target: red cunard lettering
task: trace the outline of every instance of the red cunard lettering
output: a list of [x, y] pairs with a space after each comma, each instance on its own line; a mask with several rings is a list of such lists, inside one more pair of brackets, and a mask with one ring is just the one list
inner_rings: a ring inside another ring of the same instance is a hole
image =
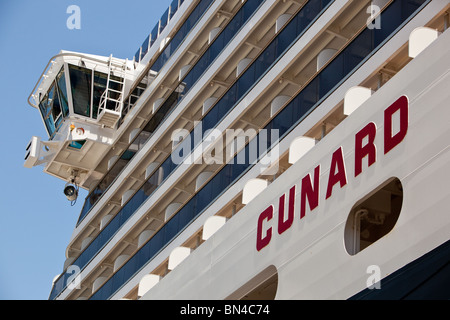
[[[362, 173], [362, 163], [364, 158], [367, 157], [368, 159], [368, 166], [370, 166], [376, 162], [376, 147], [374, 143], [375, 138], [376, 134], [376, 125], [372, 122], [365, 127], [355, 135], [355, 177]], [[362, 144], [365, 137], [369, 138], [367, 144], [363, 146]]]
[[[407, 96], [402, 96], [388, 108], [385, 110], [384, 117], [385, 128], [384, 137], [384, 154], [386, 154], [402, 142], [406, 135], [408, 130], [409, 114], [409, 102]], [[400, 128], [399, 132], [392, 136], [393, 121], [393, 116], [396, 112], [400, 112]]]
[[280, 197], [279, 202], [279, 210], [278, 233], [281, 234], [291, 227], [292, 224], [294, 220], [295, 204], [295, 200], [296, 186], [293, 186], [290, 190], [289, 194], [288, 215], [287, 219], [285, 221], [285, 201], [286, 195], [284, 194]]
[[309, 174], [302, 179], [301, 199], [301, 203], [300, 218], [301, 219], [305, 216], [306, 212], [306, 203], [308, 199], [311, 211], [317, 207], [319, 203], [319, 187], [320, 169], [320, 165], [315, 168], [314, 173], [314, 187], [312, 186], [310, 174]]
[[[331, 198], [333, 188], [335, 184], [340, 183], [341, 188], [347, 184], [347, 180], [343, 156], [343, 150], [341, 146], [340, 148], [333, 153], [331, 163], [330, 172], [327, 190], [326, 199]], [[336, 171], [337, 168], [337, 173]]]
[[[384, 111], [384, 154], [386, 154], [400, 144], [406, 136], [408, 130], [409, 116], [409, 102], [407, 96], [403, 96]], [[355, 166], [354, 176], [357, 177], [363, 172], [363, 164], [366, 160], [368, 168], [377, 161], [377, 149], [375, 143], [377, 131], [376, 123], [370, 122], [355, 134]], [[319, 164], [314, 170], [314, 177], [308, 174], [302, 178], [300, 185], [300, 220], [306, 216], [306, 207], [308, 202], [311, 211], [318, 207], [319, 203], [319, 182], [321, 166]], [[284, 194], [279, 197], [278, 206], [278, 219], [273, 220], [278, 224], [278, 234], [280, 235], [287, 231], [292, 226], [295, 219], [296, 201], [296, 193], [297, 187], [295, 184], [289, 191], [289, 195]], [[344, 159], [343, 147], [341, 146], [332, 154], [327, 186], [325, 200], [329, 199], [332, 195], [333, 189], [337, 183], [342, 188], [348, 183]], [[274, 206], [271, 205], [261, 213], [258, 219], [257, 228], [257, 238], [256, 245], [258, 252], [269, 244], [272, 238], [272, 221], [274, 213]], [[397, 132], [393, 133], [393, 122], [399, 124]], [[288, 205], [286, 211], [286, 201], [287, 199]], [[394, 118], [395, 113], [399, 115]]]
[[270, 226], [267, 230], [265, 235], [261, 234], [263, 233], [263, 225], [265, 220], [270, 221], [273, 217], [273, 207], [272, 205], [262, 212], [258, 220], [257, 235], [257, 250], [259, 251], [269, 244], [272, 236], [272, 229]]

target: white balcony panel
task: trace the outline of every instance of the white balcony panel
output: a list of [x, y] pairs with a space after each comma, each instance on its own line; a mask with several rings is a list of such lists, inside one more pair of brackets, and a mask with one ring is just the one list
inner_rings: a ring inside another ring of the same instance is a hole
[[189, 256], [192, 250], [190, 248], [184, 247], [176, 247], [171, 253], [169, 257], [168, 264], [168, 270], [172, 270], [177, 266], [185, 259]]
[[440, 33], [437, 30], [425, 27], [419, 27], [411, 32], [409, 40], [409, 55], [412, 59], [416, 57], [432, 43], [438, 38]]
[[237, 78], [247, 67], [252, 61], [252, 59], [250, 58], [245, 58], [241, 60], [240, 60], [237, 66], [236, 75]]
[[166, 221], [171, 218], [174, 213], [180, 208], [182, 204], [180, 203], [172, 203], [166, 208], [165, 213], [165, 221]]
[[278, 33], [283, 26], [287, 23], [292, 16], [291, 14], [282, 14], [277, 18], [275, 28], [275, 33]]
[[296, 162], [301, 158], [310, 150], [314, 147], [316, 143], [315, 139], [307, 137], [302, 136], [297, 138], [293, 141], [292, 142], [289, 149], [289, 160], [288, 160], [290, 164], [294, 164]]
[[213, 172], [203, 172], [199, 174], [196, 180], [195, 192], [196, 191], [198, 191], [205, 183], [213, 174]]
[[286, 103], [291, 98], [290, 96], [282, 95], [280, 96], [278, 96], [272, 101], [271, 106], [271, 117], [273, 117]]
[[115, 272], [127, 261], [130, 256], [131, 255], [121, 255], [117, 257], [114, 263], [114, 267], [113, 268], [114, 272]]
[[209, 110], [215, 103], [218, 99], [219, 98], [213, 97], [209, 97], [203, 104], [202, 115], [205, 115]]
[[317, 64], [316, 68], [318, 72], [336, 53], [338, 51], [335, 49], [325, 49], [321, 51], [317, 57]]
[[121, 205], [122, 207], [133, 195], [136, 191], [134, 190], [130, 190], [126, 191], [122, 196]]
[[157, 275], [149, 274], [145, 275], [144, 275], [139, 283], [138, 290], [138, 297], [141, 297], [151, 289], [160, 281], [161, 277]]
[[153, 230], [145, 230], [139, 235], [138, 240], [138, 248], [139, 248], [144, 244], [148, 241], [147, 240], [151, 238], [151, 236], [156, 232]]
[[103, 230], [105, 227], [113, 217], [112, 215], [106, 215], [101, 219], [100, 226], [100, 230]]
[[227, 221], [228, 220], [224, 217], [220, 216], [213, 216], [208, 218], [204, 224], [203, 228], [202, 239], [205, 240], [209, 239], [212, 235], [218, 231]]
[[267, 180], [255, 178], [256, 179], [250, 179], [245, 185], [243, 190], [242, 201], [243, 204], [247, 204], [252, 200], [268, 186], [268, 182]]
[[353, 112], [372, 96], [373, 92], [370, 88], [360, 87], [361, 86], [357, 86], [350, 88], [346, 93], [344, 99], [344, 109], [343, 113], [348, 116], [349, 115]]
[[212, 29], [209, 34], [209, 42], [207, 43], [211, 44], [217, 35], [221, 32], [222, 28], [218, 27], [213, 29]]

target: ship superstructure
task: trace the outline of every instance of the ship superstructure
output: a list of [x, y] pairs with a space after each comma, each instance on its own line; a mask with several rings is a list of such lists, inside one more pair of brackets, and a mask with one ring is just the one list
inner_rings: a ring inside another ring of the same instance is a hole
[[76, 200], [79, 187], [89, 190], [68, 246], [62, 272], [54, 280], [49, 299], [294, 299], [405, 298], [448, 297], [450, 220], [447, 213], [449, 125], [450, 37], [448, 30], [450, 5], [449, 0], [226, 0], [174, 0], [131, 60], [62, 51], [50, 60], [28, 101], [40, 112], [50, 138], [46, 141], [34, 136], [27, 147], [25, 166], [45, 165], [43, 171], [67, 182], [64, 192], [70, 201]]

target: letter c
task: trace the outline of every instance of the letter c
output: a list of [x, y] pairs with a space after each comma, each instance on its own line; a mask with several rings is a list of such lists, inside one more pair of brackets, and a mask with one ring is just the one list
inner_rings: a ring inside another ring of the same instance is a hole
[[263, 225], [265, 220], [269, 221], [273, 218], [273, 214], [274, 210], [273, 205], [270, 205], [268, 208], [261, 213], [258, 219], [257, 230], [257, 236], [256, 247], [258, 251], [262, 250], [265, 247], [270, 243], [272, 235], [272, 227], [267, 228], [266, 234], [263, 237]]

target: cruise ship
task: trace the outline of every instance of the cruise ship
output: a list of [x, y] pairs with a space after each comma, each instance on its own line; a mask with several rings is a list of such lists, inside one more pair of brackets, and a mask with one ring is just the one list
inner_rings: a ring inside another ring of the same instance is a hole
[[[38, 166], [61, 182], [61, 197], [67, 197], [68, 205], [85, 200], [65, 253], [61, 252], [61, 271], [49, 286], [49, 300], [265, 300], [450, 299], [450, 222], [448, 182], [450, 178], [450, 0], [173, 0], [139, 47], [134, 57], [122, 58], [67, 51], [56, 52], [45, 67], [27, 101], [40, 115], [49, 137], [32, 137], [26, 148], [24, 167]], [[89, 193], [85, 199], [78, 199], [81, 187]]]

